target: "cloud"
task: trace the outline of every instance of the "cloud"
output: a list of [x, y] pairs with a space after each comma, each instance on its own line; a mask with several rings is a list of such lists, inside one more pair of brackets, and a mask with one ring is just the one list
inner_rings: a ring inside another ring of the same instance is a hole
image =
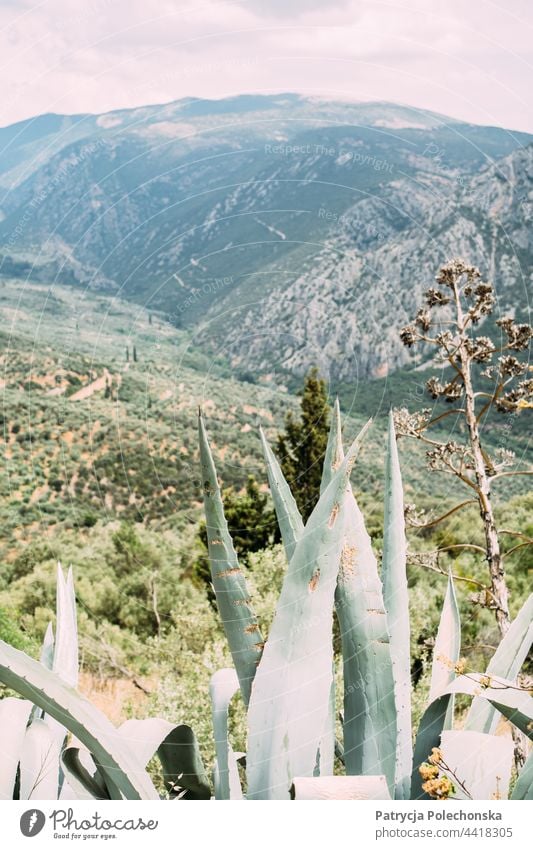
[[90, 0], [82, 6], [67, 0], [48, 0], [37, 5], [21, 0], [0, 4], [0, 49], [5, 93], [3, 114], [5, 123], [42, 112], [98, 112], [191, 96], [221, 97], [244, 91], [294, 91], [360, 99], [393, 100], [479, 122], [533, 130], [528, 104], [532, 57], [532, 22], [527, 0], [511, 0], [503, 6], [488, 0], [400, 0], [269, 0], [268, 4], [257, 0]]

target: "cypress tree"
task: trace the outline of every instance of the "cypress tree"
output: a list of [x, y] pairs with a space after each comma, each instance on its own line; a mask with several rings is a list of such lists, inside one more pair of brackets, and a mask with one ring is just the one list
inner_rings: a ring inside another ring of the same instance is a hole
[[313, 367], [305, 378], [303, 390], [301, 394], [301, 411], [300, 418], [296, 419], [291, 411], [287, 414], [285, 422], [285, 432], [279, 435], [277, 441], [277, 451], [282, 470], [290, 486], [304, 521], [308, 518], [318, 501], [324, 457], [327, 445], [330, 417], [325, 380], [320, 377], [317, 367]]

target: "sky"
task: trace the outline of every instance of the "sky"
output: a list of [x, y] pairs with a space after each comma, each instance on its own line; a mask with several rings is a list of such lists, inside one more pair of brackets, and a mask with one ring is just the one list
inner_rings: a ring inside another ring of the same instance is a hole
[[529, 93], [533, 87], [533, 5], [530, 0], [388, 0], [264, 0], [40, 0], [0, 0], [0, 41], [1, 89], [0, 126], [46, 112], [68, 113], [101, 112], [188, 97], [219, 98], [244, 92], [299, 92], [315, 96], [363, 101], [386, 100], [428, 109], [468, 121], [533, 132], [533, 110]]

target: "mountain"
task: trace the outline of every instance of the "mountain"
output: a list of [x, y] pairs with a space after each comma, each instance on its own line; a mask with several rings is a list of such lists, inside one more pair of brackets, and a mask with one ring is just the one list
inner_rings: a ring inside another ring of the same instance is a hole
[[388, 103], [349, 103], [285, 94], [273, 96], [241, 96], [218, 101], [187, 99], [168, 104], [96, 115], [46, 115], [0, 130], [0, 274], [39, 282], [68, 284], [124, 297], [166, 317], [176, 328], [187, 330], [195, 347], [228, 363], [236, 373], [268, 380], [302, 373], [314, 362], [337, 381], [382, 377], [409, 361], [398, 341], [398, 329], [412, 316], [422, 288], [431, 281], [440, 263], [457, 254], [477, 264], [495, 283], [502, 311], [524, 304], [532, 250], [530, 219], [533, 137], [499, 128], [470, 125], [433, 113]]

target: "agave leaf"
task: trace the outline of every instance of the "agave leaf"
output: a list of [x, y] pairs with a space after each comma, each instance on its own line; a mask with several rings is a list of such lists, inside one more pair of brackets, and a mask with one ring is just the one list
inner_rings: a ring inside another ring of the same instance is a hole
[[[228, 733], [228, 711], [231, 700], [239, 688], [238, 676], [233, 668], [225, 668], [215, 672], [211, 678], [209, 690], [211, 699], [213, 727], [215, 740], [216, 759], [215, 782], [215, 799], [220, 800], [237, 799], [242, 798], [242, 791], [238, 777], [238, 772]], [[235, 782], [235, 773], [238, 778]]]
[[249, 702], [251, 687], [264, 644], [256, 617], [251, 608], [251, 602], [244, 575], [239, 565], [225, 517], [215, 468], [201, 414], [199, 424], [200, 451], [209, 555], [213, 585], [221, 618], [238, 677], [245, 705]]
[[324, 461], [320, 490], [321, 495], [329, 484], [335, 472], [338, 468], [344, 457], [344, 452], [342, 440], [342, 427], [339, 400], [336, 398], [328, 437], [328, 441]]
[[315, 778], [304, 777], [295, 779], [291, 788], [291, 798], [295, 800], [324, 800], [328, 801], [341, 800], [391, 800], [385, 776], [381, 775], [373, 776], [334, 776]]
[[32, 703], [26, 700], [10, 697], [0, 699], [0, 750], [2, 758], [0, 773], [0, 800], [13, 800], [18, 765], [20, 760], [20, 754], [26, 733], [26, 729], [32, 709]]
[[74, 746], [68, 746], [63, 751], [61, 756], [62, 764], [70, 786], [78, 799], [91, 799], [108, 800], [110, 796], [104, 778], [87, 749]]
[[[486, 670], [486, 676], [496, 675], [507, 679], [515, 681], [531, 647], [533, 640], [533, 594], [531, 594], [524, 604], [505, 635], [502, 639]], [[489, 703], [482, 699], [474, 699], [468, 712], [464, 726], [466, 730], [494, 733], [498, 720], [498, 714]]]
[[52, 623], [50, 622], [47, 627], [41, 650], [40, 661], [47, 669], [52, 669], [54, 653], [54, 635]]
[[532, 750], [521, 770], [510, 798], [513, 800], [529, 800], [533, 799], [533, 752]]
[[[454, 799], [488, 800], [494, 798], [507, 799], [512, 768], [514, 748], [513, 740], [509, 737], [491, 735], [470, 731], [456, 731], [444, 730], [441, 737], [441, 748], [443, 759], [451, 770], [451, 777], [455, 787]], [[453, 774], [459, 778], [460, 782], [453, 779]]]
[[149, 718], [141, 720], [131, 719], [126, 721], [119, 726], [118, 732], [125, 742], [135, 753], [137, 759], [144, 767], [153, 758], [162, 742], [175, 727], [172, 723], [160, 718]]
[[297, 543], [304, 530], [304, 524], [297, 505], [277, 460], [270, 447], [262, 429], [260, 429], [263, 450], [266, 463], [269, 485], [282, 538], [288, 561], [290, 561]]
[[[325, 491], [342, 462], [344, 458], [344, 451], [342, 441], [342, 425], [340, 415], [340, 408], [338, 399], [336, 399], [330, 430], [328, 436], [328, 441], [325, 456], [320, 490], [321, 494]], [[357, 459], [367, 433], [372, 423], [372, 418], [366, 422], [357, 435], [352, 445], [352, 467]]]
[[345, 530], [344, 494], [357, 446], [355, 442], [343, 463], [320, 498], [297, 545], [287, 571], [268, 640], [255, 677], [248, 712], [248, 748], [247, 759], [248, 799], [288, 799], [292, 776], [312, 776], [316, 763], [316, 753], [324, 730], [329, 704], [333, 656], [332, 639], [332, 615], [334, 594]]
[[72, 569], [69, 568], [66, 581], [60, 563], [58, 563], [57, 572], [56, 630], [52, 670], [60, 676], [65, 683], [75, 688], [78, 682], [78, 643], [76, 605], [74, 591]]
[[[94, 798], [80, 788], [78, 788], [78, 793], [70, 783], [64, 780], [59, 795], [59, 801], [73, 801], [83, 799], [91, 799]], [[65, 772], [63, 762], [60, 763], [64, 773]]]
[[344, 755], [347, 775], [385, 775], [391, 795], [394, 795], [397, 740], [397, 721], [393, 668], [387, 621], [376, 560], [361, 512], [350, 488], [345, 493], [347, 522], [345, 543], [342, 554], [336, 593], [336, 608], [341, 635], [344, 677]]
[[319, 744], [316, 764], [314, 772], [314, 776], [329, 776], [333, 775], [334, 769], [335, 747], [335, 717], [336, 709], [335, 702], [336, 698], [335, 677], [335, 667], [333, 663], [331, 676], [329, 702], [324, 732]]
[[20, 754], [20, 800], [54, 800], [58, 799], [59, 785], [60, 749], [57, 740], [48, 725], [40, 718], [31, 723], [27, 729]]
[[[59, 675], [66, 684], [76, 689], [78, 679], [78, 642], [76, 605], [73, 581], [72, 569], [69, 568], [66, 581], [61, 564], [58, 561], [57, 570], [56, 601], [56, 632], [53, 652], [52, 671]], [[44, 720], [48, 725], [53, 733], [59, 747], [63, 746], [66, 736], [66, 730], [63, 725], [50, 716], [44, 716]]]
[[384, 530], [382, 569], [383, 589], [395, 684], [395, 695], [398, 727], [396, 756], [395, 799], [408, 799], [410, 794], [410, 773], [412, 761], [411, 715], [410, 629], [409, 606], [406, 571], [406, 544], [402, 479], [396, 442], [392, 410], [389, 415], [388, 444], [385, 474]]
[[[342, 644], [344, 687], [344, 761], [348, 775], [386, 775], [390, 790], [394, 791], [396, 741], [396, 714], [393, 671], [381, 583], [369, 536], [349, 483], [345, 493], [346, 517], [346, 536], [337, 583], [335, 602]], [[337, 400], [330, 430], [322, 483], [327, 482], [341, 463], [344, 455], [341, 437], [340, 409]], [[358, 447], [362, 444], [368, 424], [357, 437]]]
[[433, 748], [439, 748], [447, 711], [452, 695], [458, 693], [485, 699], [520, 730], [533, 740], [533, 702], [527, 693], [516, 688], [513, 682], [496, 676], [492, 677], [490, 686], [484, 686], [487, 676], [477, 673], [458, 677], [430, 704], [423, 715], [418, 729], [413, 760], [413, 768], [411, 786], [411, 799], [428, 798], [422, 789], [422, 780], [419, 773], [419, 766], [427, 760]]
[[[450, 570], [448, 578], [448, 584], [434, 647], [430, 690], [428, 703], [432, 702], [455, 678], [455, 665], [459, 659], [460, 655], [461, 634], [460, 627], [460, 617], [452, 575]], [[445, 723], [445, 729], [451, 729], [453, 725], [454, 703], [453, 695], [450, 700]]]
[[158, 795], [149, 777], [133, 753], [128, 750], [116, 729], [106, 717], [86, 699], [65, 683], [57, 674], [46, 669], [38, 662], [4, 642], [0, 640], [0, 681], [39, 707], [76, 736], [92, 753], [110, 781], [115, 783], [124, 797], [131, 799], [157, 799]]
[[194, 733], [188, 725], [179, 725], [174, 727], [161, 743], [157, 751], [158, 756], [162, 766], [164, 779], [166, 788], [171, 798], [178, 798], [186, 800], [208, 800], [211, 796], [211, 790], [200, 752], [198, 742]]

